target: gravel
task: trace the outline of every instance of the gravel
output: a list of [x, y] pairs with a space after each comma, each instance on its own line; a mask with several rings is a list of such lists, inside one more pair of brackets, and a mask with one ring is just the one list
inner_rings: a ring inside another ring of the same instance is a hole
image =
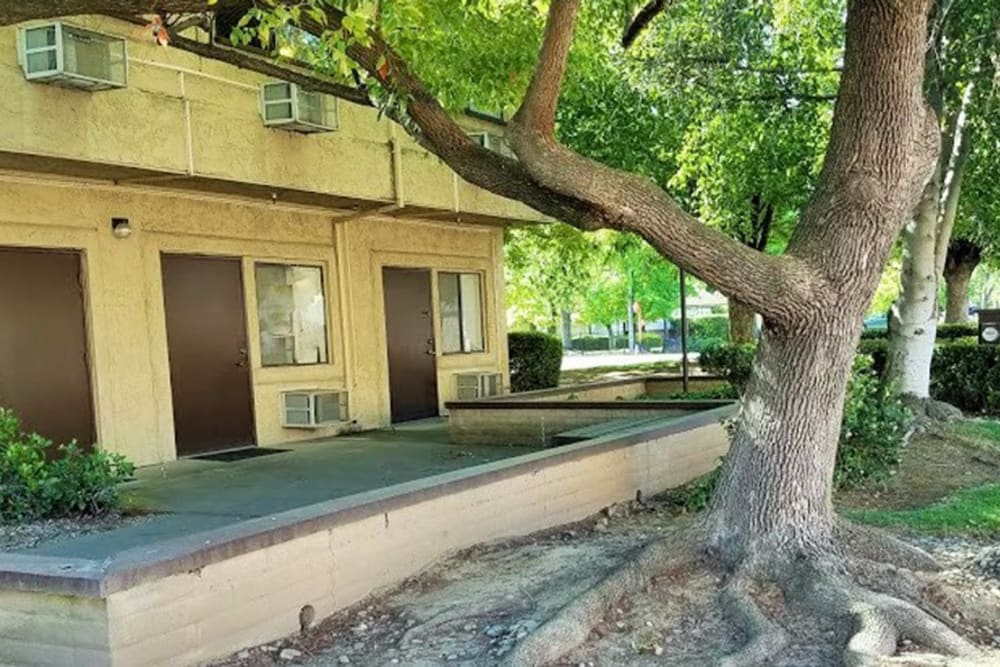
[[82, 517], [51, 519], [19, 524], [8, 524], [0, 525], [0, 552], [18, 551], [33, 548], [41, 544], [62, 541], [89, 534], [109, 531], [124, 526], [147, 521], [151, 515], [125, 516], [116, 513], [100, 517]]

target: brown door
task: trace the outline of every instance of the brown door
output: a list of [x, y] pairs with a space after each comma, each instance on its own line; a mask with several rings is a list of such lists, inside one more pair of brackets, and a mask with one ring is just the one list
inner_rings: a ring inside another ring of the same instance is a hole
[[162, 258], [163, 283], [177, 454], [182, 456], [254, 445], [252, 402], [247, 347], [244, 296], [240, 260], [164, 254]]
[[0, 248], [0, 406], [11, 408], [22, 419], [22, 431], [37, 432], [58, 444], [75, 440], [88, 449], [95, 441], [93, 411], [88, 364], [80, 253], [6, 248]]
[[384, 268], [383, 273], [392, 422], [399, 422], [439, 415], [432, 315], [430, 271], [421, 269]]

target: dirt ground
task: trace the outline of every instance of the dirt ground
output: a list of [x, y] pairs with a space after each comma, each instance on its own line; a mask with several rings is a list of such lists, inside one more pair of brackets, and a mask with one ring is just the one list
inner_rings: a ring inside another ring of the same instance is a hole
[[874, 485], [838, 494], [838, 506], [851, 509], [904, 509], [926, 506], [959, 489], [1000, 482], [1000, 447], [990, 447], [972, 437], [963, 435], [950, 427], [939, 427], [917, 435], [911, 441], [893, 478], [885, 484]]
[[[613, 507], [586, 521], [515, 540], [477, 547], [451, 557], [399, 586], [321, 622], [297, 636], [241, 652], [218, 664], [243, 667], [283, 664], [334, 665], [496, 665], [516, 643], [641, 545], [653, 539], [667, 539], [692, 518], [678, 515], [664, 504], [654, 502]], [[721, 615], [716, 599], [722, 580], [705, 568], [694, 567], [671, 578], [660, 579], [641, 595], [623, 601], [592, 632], [588, 641], [564, 659], [568, 665], [711, 665], [743, 644], [744, 636]], [[896, 508], [926, 504], [958, 488], [997, 480], [1000, 454], [947, 435], [929, 433], [914, 437], [898, 475], [887, 485], [843, 495], [838, 502], [845, 507]], [[987, 651], [981, 661], [960, 663], [919, 656], [918, 648], [905, 642], [891, 665], [969, 664], [1000, 665], [1000, 580], [976, 569], [975, 559], [992, 541], [959, 537], [906, 536], [932, 552], [947, 567], [941, 578], [969, 594], [967, 604], [982, 612], [970, 616], [951, 606], [954, 622]], [[763, 590], [764, 603], [791, 633], [793, 645], [774, 665], [802, 667], [840, 664], [840, 653], [829, 646], [842, 646], [847, 637], [837, 637], [833, 629], [786, 613], [776, 597]]]

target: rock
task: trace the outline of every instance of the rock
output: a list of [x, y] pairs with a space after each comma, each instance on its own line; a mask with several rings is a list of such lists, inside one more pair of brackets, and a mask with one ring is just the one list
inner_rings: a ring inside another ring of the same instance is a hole
[[477, 630], [476, 629], [476, 625], [473, 623], [468, 623], [463, 626], [463, 631], [469, 632]]
[[281, 650], [279, 654], [279, 659], [289, 661], [294, 660], [302, 656], [302, 652], [298, 650], [291, 648], [286, 648]]
[[977, 569], [987, 576], [996, 579], [1000, 579], [1000, 547], [991, 547], [982, 550], [974, 559], [974, 563]]
[[505, 634], [508, 628], [500, 624], [492, 624], [487, 626], [484, 632], [485, 635], [492, 638], [497, 638]]
[[657, 656], [661, 656], [664, 652], [664, 650], [663, 646], [659, 645], [655, 645], [653, 649], [653, 653]]
[[351, 661], [348, 655], [342, 655], [338, 657], [338, 662], [341, 664], [350, 664]]
[[250, 651], [248, 650], [243, 650], [236, 654], [236, 658], [239, 660], [244, 660], [249, 658], [250, 656]]

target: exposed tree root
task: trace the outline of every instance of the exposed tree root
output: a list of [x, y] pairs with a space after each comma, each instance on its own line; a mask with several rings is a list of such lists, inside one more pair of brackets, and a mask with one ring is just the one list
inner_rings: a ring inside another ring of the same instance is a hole
[[915, 546], [910, 545], [891, 535], [838, 517], [834, 525], [834, 533], [837, 540], [847, 554], [860, 558], [916, 571], [932, 572], [941, 570], [940, 564], [927, 552]]
[[624, 597], [645, 590], [655, 576], [662, 576], [702, 558], [695, 548], [696, 543], [691, 533], [684, 532], [675, 539], [657, 541], [641, 549], [632, 559], [603, 578], [589, 589], [569, 603], [537, 630], [518, 644], [507, 660], [508, 665], [525, 666], [540, 666], [554, 661], [585, 641], [593, 628], [617, 602]]
[[[937, 563], [927, 554], [892, 537], [842, 521], [836, 528], [844, 549], [818, 554], [796, 554], [768, 557], [768, 563], [744, 563], [730, 575], [718, 599], [725, 614], [748, 635], [744, 647], [721, 662], [731, 667], [767, 664], [790, 645], [788, 630], [764, 612], [755, 599], [758, 583], [774, 583], [782, 590], [786, 604], [832, 622], [845, 645], [844, 662], [849, 665], [869, 665], [894, 654], [902, 637], [932, 651], [951, 656], [973, 656], [979, 654], [977, 647], [947, 626], [948, 617], [921, 595], [927, 582], [910, 569], [937, 569]], [[518, 644], [507, 660], [510, 665], [533, 666], [551, 664], [587, 640], [591, 631], [622, 598], [647, 590], [653, 579], [692, 565], [710, 566], [702, 532], [696, 529], [647, 546], [626, 563], [562, 608], [554, 617]]]
[[721, 661], [722, 667], [743, 667], [762, 664], [770, 657], [775, 655], [788, 645], [788, 637], [786, 631], [779, 625], [768, 618], [760, 609], [750, 592], [754, 580], [746, 573], [737, 573], [725, 586], [720, 597], [720, 602], [728, 616], [746, 632], [748, 639], [743, 648]]

